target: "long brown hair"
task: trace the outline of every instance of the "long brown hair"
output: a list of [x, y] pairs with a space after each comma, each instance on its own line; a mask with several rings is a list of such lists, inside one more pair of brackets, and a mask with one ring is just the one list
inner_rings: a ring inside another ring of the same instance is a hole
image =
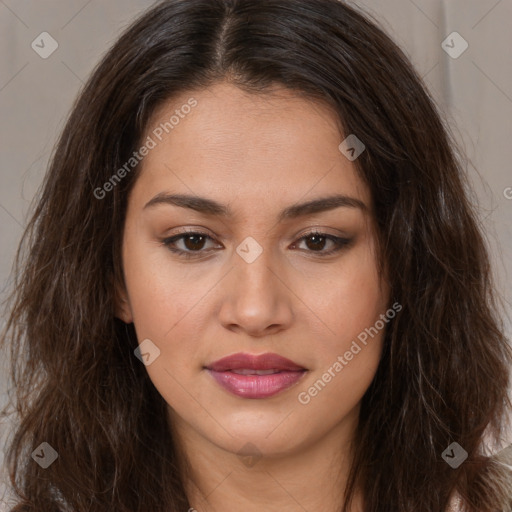
[[[166, 405], [132, 351], [138, 346], [134, 329], [114, 317], [115, 285], [123, 281], [120, 246], [128, 194], [137, 176], [137, 166], [103, 194], [96, 193], [140, 146], [152, 112], [174, 95], [225, 80], [259, 95], [278, 83], [305, 97], [323, 101], [337, 112], [344, 135], [356, 134], [367, 148], [354, 163], [371, 192], [375, 208], [382, 266], [386, 263], [393, 299], [403, 306], [386, 331], [382, 359], [374, 379], [362, 402], [353, 462], [343, 511], [347, 511], [356, 490], [364, 496], [365, 512], [444, 512], [452, 495], [457, 491], [469, 512], [491, 512], [511, 510], [511, 474], [483, 450], [482, 440], [485, 433], [491, 441], [501, 438], [505, 412], [511, 409], [507, 393], [512, 355], [504, 336], [491, 279], [488, 256], [455, 142], [427, 90], [403, 53], [370, 17], [338, 0], [167, 0], [148, 11], [122, 35], [95, 70], [77, 100], [58, 143], [18, 253], [9, 319], [2, 342], [12, 348], [13, 409], [20, 418], [9, 445], [7, 460], [12, 484], [20, 500], [12, 511], [185, 511], [189, 507], [177, 454], [167, 422]], [[45, 441], [59, 453], [57, 461], [44, 470], [30, 458], [32, 452]], [[454, 470], [441, 455], [455, 441], [469, 454], [467, 460]]]

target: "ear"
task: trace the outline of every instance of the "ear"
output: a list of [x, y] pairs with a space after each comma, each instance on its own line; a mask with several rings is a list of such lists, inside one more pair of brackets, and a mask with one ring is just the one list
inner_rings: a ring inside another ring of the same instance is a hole
[[133, 323], [133, 316], [131, 307], [129, 301], [128, 296], [125, 285], [116, 284], [115, 287], [115, 301], [114, 308], [115, 316], [120, 319], [127, 324]]

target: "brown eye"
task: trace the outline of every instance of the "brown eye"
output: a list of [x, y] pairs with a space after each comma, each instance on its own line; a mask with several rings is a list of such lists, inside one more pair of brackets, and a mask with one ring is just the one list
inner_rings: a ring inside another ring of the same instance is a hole
[[[213, 241], [212, 237], [205, 233], [199, 232], [187, 232], [167, 238], [161, 242], [172, 252], [184, 258], [190, 258], [210, 252], [213, 248], [205, 248], [207, 241]], [[302, 243], [306, 244], [305, 252], [316, 253], [321, 256], [327, 256], [339, 251], [352, 242], [352, 239], [347, 239], [324, 233], [314, 232], [304, 236], [298, 240], [299, 244]], [[323, 250], [330, 244], [331, 248], [327, 250]], [[181, 242], [181, 247], [178, 246]]]
[[[186, 258], [188, 257], [192, 257], [203, 254], [210, 251], [211, 249], [205, 249], [206, 241], [213, 241], [212, 237], [205, 233], [199, 232], [188, 232], [180, 234], [164, 239], [162, 242], [170, 251]], [[177, 243], [182, 243], [180, 248]]]
[[319, 235], [314, 234], [316, 235], [311, 235], [306, 238], [305, 237], [307, 247], [312, 250], [315, 251], [319, 250], [321, 251], [325, 246], [327, 239], [326, 237]]
[[189, 234], [191, 235], [186, 235], [183, 239], [185, 247], [189, 250], [193, 251], [200, 250], [204, 247], [205, 239], [204, 235], [196, 234]]
[[[303, 242], [306, 246], [305, 252], [310, 252], [317, 253], [321, 256], [327, 256], [339, 251], [351, 243], [352, 239], [343, 238], [324, 233], [314, 232], [309, 234], [308, 234], [299, 239], [299, 243]], [[329, 242], [331, 244], [331, 248], [327, 250], [323, 250]]]

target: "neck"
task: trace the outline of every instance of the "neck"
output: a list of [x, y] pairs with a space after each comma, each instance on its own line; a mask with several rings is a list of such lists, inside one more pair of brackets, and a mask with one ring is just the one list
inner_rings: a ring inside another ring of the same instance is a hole
[[[346, 484], [352, 458], [350, 449], [357, 422], [358, 410], [354, 410], [352, 414], [344, 418], [342, 423], [308, 446], [296, 446], [283, 453], [262, 453], [251, 444], [239, 443], [246, 448], [241, 453], [214, 443], [177, 418], [173, 418], [174, 439], [179, 440], [180, 451], [188, 469], [185, 479], [185, 488], [190, 505], [198, 512], [229, 512], [233, 511], [256, 512], [263, 510], [270, 512], [339, 512], [342, 508]], [[362, 512], [362, 497], [357, 493], [349, 512]]]

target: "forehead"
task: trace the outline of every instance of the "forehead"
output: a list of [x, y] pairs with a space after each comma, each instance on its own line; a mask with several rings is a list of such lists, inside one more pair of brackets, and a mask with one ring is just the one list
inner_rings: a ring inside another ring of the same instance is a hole
[[147, 200], [159, 193], [184, 193], [223, 199], [242, 206], [258, 201], [261, 210], [266, 201], [283, 204], [333, 193], [345, 194], [359, 199], [369, 205], [369, 192], [358, 176], [354, 165], [340, 151], [338, 147], [344, 138], [336, 112], [320, 102], [305, 99], [284, 88], [278, 88], [269, 93], [250, 94], [230, 84], [220, 83], [209, 88], [182, 93], [168, 101], [157, 110], [148, 124], [145, 136], [154, 139], [155, 145], [144, 158], [134, 192]]

